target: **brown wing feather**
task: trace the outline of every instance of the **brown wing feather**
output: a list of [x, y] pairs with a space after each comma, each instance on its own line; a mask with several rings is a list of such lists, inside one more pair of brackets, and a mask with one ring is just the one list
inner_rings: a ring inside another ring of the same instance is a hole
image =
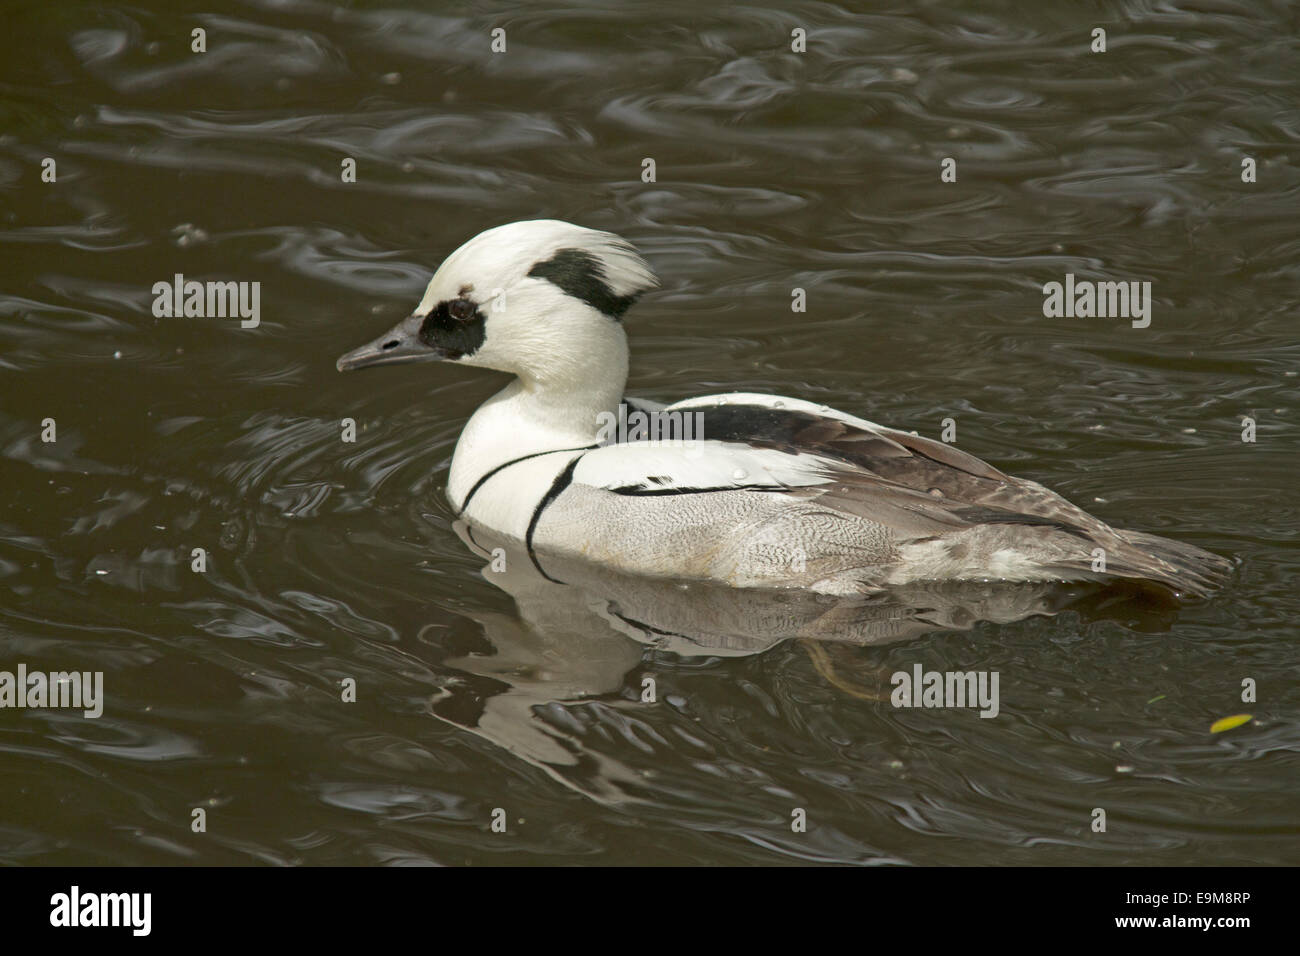
[[1106, 525], [1039, 484], [1011, 476], [948, 444], [890, 429], [868, 430], [840, 420], [803, 411], [734, 404], [709, 410], [706, 426], [709, 438], [825, 458], [849, 467], [830, 469], [835, 487], [817, 486], [829, 506], [889, 525], [928, 528], [929, 535], [983, 523], [1049, 525], [1082, 536], [1110, 532]]
[[1233, 569], [1229, 561], [1193, 546], [1151, 535], [1114, 529], [1036, 482], [1011, 476], [950, 445], [895, 430], [876, 427], [869, 430], [835, 419], [800, 411], [753, 406], [729, 406], [709, 412], [709, 437], [827, 459], [830, 484], [787, 489], [790, 495], [813, 500], [829, 514], [851, 515], [887, 526], [901, 540], [917, 541], [983, 525], [996, 540], [996, 525], [1024, 525], [1033, 538], [1054, 540], [1057, 557], [1048, 567], [1070, 577], [1091, 574], [1094, 544], [1105, 548], [1108, 576], [1156, 581], [1178, 592], [1205, 595], [1221, 585]]

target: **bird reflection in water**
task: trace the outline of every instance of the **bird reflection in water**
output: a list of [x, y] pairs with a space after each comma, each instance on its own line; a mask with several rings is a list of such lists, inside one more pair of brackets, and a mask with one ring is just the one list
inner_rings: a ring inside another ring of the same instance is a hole
[[1177, 615], [1178, 601], [1158, 587], [1133, 585], [953, 583], [905, 587], [847, 598], [796, 590], [735, 589], [700, 583], [630, 576], [592, 563], [542, 554], [533, 557], [518, 543], [457, 521], [453, 528], [469, 548], [487, 561], [482, 576], [512, 597], [518, 614], [461, 611], [468, 628], [438, 640], [450, 654], [441, 664], [458, 674], [433, 697], [432, 713], [503, 748], [565, 785], [603, 803], [637, 802], [654, 772], [635, 768], [592, 743], [584, 714], [598, 708], [603, 722], [637, 721], [644, 713], [642, 678], [666, 661], [758, 655], [788, 640], [800, 641], [818, 673], [838, 692], [862, 699], [869, 706], [888, 706], [891, 670], [870, 649], [944, 632], [969, 631], [981, 622], [1001, 624], [1071, 612], [1080, 624], [1105, 618], [1140, 631], [1166, 631]]

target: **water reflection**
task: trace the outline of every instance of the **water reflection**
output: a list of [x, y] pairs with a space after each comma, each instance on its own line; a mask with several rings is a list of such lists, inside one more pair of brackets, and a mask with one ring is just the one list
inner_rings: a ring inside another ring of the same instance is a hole
[[1164, 590], [1137, 585], [952, 583], [909, 586], [867, 596], [844, 598], [801, 591], [728, 588], [706, 583], [639, 577], [581, 560], [545, 554], [532, 555], [518, 542], [459, 520], [453, 526], [461, 541], [486, 561], [481, 575], [512, 598], [517, 615], [480, 611], [469, 616], [481, 629], [467, 649], [440, 662], [462, 674], [463, 680], [449, 682], [433, 700], [433, 713], [478, 735], [548, 773], [557, 780], [606, 803], [634, 799], [623, 785], [638, 782], [638, 775], [620, 761], [587, 747], [566, 725], [565, 705], [597, 699], [632, 712], [639, 707], [640, 684], [633, 679], [650, 650], [680, 657], [738, 657], [761, 654], [788, 640], [803, 641], [814, 665], [831, 685], [858, 698], [888, 700], [888, 672], [881, 670], [876, 688], [839, 674], [824, 644], [885, 646], [940, 631], [968, 631], [980, 622], [1003, 624], [1072, 611], [1083, 621], [1113, 620], [1143, 631], [1166, 630], [1177, 616], [1178, 603]]

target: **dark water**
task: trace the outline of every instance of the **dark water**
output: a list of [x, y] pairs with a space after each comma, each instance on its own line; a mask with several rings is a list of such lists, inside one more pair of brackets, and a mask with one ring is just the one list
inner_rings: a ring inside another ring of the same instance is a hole
[[[858, 12], [821, 2], [709, 12], [705, 4], [511, 5], [142, 2], [8, 4], [0, 46], [0, 669], [103, 671], [106, 703], [98, 720], [67, 710], [0, 710], [0, 861], [8, 863], [548, 863], [1277, 864], [1297, 862], [1297, 434], [1300, 76], [1295, 9], [1286, 3], [906, 3]], [[1112, 523], [1168, 534], [1240, 560], [1236, 580], [1215, 600], [1156, 615], [1019, 596], [1000, 618], [982, 593], [950, 615], [924, 594], [892, 613], [597, 581], [565, 592], [492, 576], [457, 536], [441, 490], [460, 425], [503, 381], [497, 374], [433, 365], [340, 377], [333, 359], [408, 313], [443, 255], [489, 225], [547, 216], [617, 231], [641, 247], [665, 284], [630, 314], [632, 394], [664, 399], [728, 389], [791, 393], [933, 437], [953, 417], [961, 448], [1049, 485]], [[1001, 713], [890, 707], [888, 675], [914, 667], [1000, 673]], [[219, 318], [154, 318], [152, 286], [175, 275], [262, 283], [259, 327]], [[1152, 282], [1152, 321], [1043, 317], [1042, 285], [1065, 277]], [[609, 608], [661, 615], [675, 639], [619, 623]], [[1239, 712], [1254, 722], [1216, 735], [1211, 722]], [[1095, 26], [1107, 29], [1107, 53], [1088, 51]], [[957, 159], [957, 182], [940, 183], [942, 158]], [[358, 182], [340, 182], [342, 158], [357, 160]], [[207, 53], [190, 52], [192, 28], [207, 30]], [[808, 31], [807, 53], [790, 52], [794, 27]], [[340, 441], [340, 419], [356, 419], [356, 443]], [[807, 313], [791, 312], [792, 288], [807, 290]], [[507, 29], [507, 52], [489, 52], [496, 26]], [[489, 831], [494, 808], [506, 810], [507, 833]], [[56, 159], [57, 182], [41, 182], [43, 158]], [[1242, 157], [1255, 159], [1257, 182], [1242, 182]]]

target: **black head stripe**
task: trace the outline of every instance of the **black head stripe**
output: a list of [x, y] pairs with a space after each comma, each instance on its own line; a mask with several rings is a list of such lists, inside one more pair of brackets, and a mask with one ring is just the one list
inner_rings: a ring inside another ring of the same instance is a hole
[[548, 280], [567, 294], [580, 300], [617, 321], [637, 299], [639, 295], [616, 296], [607, 283], [604, 268], [598, 259], [590, 253], [577, 249], [564, 249], [557, 252], [551, 259], [535, 264], [527, 275]]
[[423, 321], [418, 336], [424, 344], [443, 351], [449, 359], [459, 359], [474, 353], [482, 345], [485, 338], [485, 317], [480, 309], [476, 309], [474, 317], [467, 321], [457, 321], [451, 317], [448, 300], [438, 304]]

